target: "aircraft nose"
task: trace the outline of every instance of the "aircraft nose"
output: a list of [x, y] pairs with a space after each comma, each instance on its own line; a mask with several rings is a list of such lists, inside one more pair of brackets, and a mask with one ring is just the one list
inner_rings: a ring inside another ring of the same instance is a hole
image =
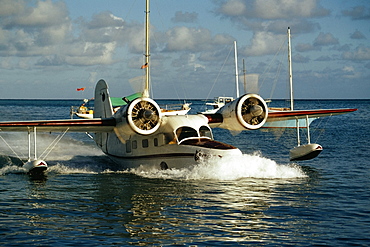
[[262, 115], [263, 113], [263, 108], [259, 105], [253, 105], [250, 109], [250, 111], [251, 115], [255, 117], [258, 116]]

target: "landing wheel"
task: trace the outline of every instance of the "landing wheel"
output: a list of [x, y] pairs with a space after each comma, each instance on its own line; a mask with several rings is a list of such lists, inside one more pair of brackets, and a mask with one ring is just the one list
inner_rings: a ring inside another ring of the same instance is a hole
[[168, 166], [166, 162], [162, 161], [160, 164], [161, 171], [162, 170], [167, 170], [168, 168]]

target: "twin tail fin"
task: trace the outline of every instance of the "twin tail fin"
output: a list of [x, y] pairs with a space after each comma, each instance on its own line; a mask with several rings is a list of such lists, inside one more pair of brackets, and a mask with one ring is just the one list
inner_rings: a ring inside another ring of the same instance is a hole
[[103, 80], [99, 80], [95, 88], [94, 109], [94, 118], [109, 118], [113, 116], [113, 108], [112, 106], [107, 83]]

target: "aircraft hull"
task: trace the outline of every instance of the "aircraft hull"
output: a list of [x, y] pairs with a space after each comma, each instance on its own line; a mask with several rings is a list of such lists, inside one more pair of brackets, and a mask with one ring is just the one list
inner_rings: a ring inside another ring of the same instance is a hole
[[128, 156], [119, 156], [106, 153], [118, 166], [118, 169], [136, 168], [141, 167], [156, 169], [178, 169], [187, 168], [195, 165], [218, 161], [225, 157], [229, 157], [242, 156], [242, 152], [238, 148], [228, 149], [221, 149], [203, 148], [198, 146], [170, 144], [161, 148], [155, 152], [142, 152], [144, 153]]

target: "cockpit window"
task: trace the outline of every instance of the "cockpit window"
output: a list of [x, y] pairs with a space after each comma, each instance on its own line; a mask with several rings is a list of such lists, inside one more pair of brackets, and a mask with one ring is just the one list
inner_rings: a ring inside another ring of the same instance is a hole
[[186, 138], [193, 137], [198, 137], [198, 134], [196, 130], [190, 127], [181, 127], [176, 130], [176, 135], [179, 142], [184, 139]]
[[212, 133], [210, 129], [206, 126], [201, 126], [199, 130], [200, 136], [203, 137], [210, 137], [208, 138], [212, 139]]

